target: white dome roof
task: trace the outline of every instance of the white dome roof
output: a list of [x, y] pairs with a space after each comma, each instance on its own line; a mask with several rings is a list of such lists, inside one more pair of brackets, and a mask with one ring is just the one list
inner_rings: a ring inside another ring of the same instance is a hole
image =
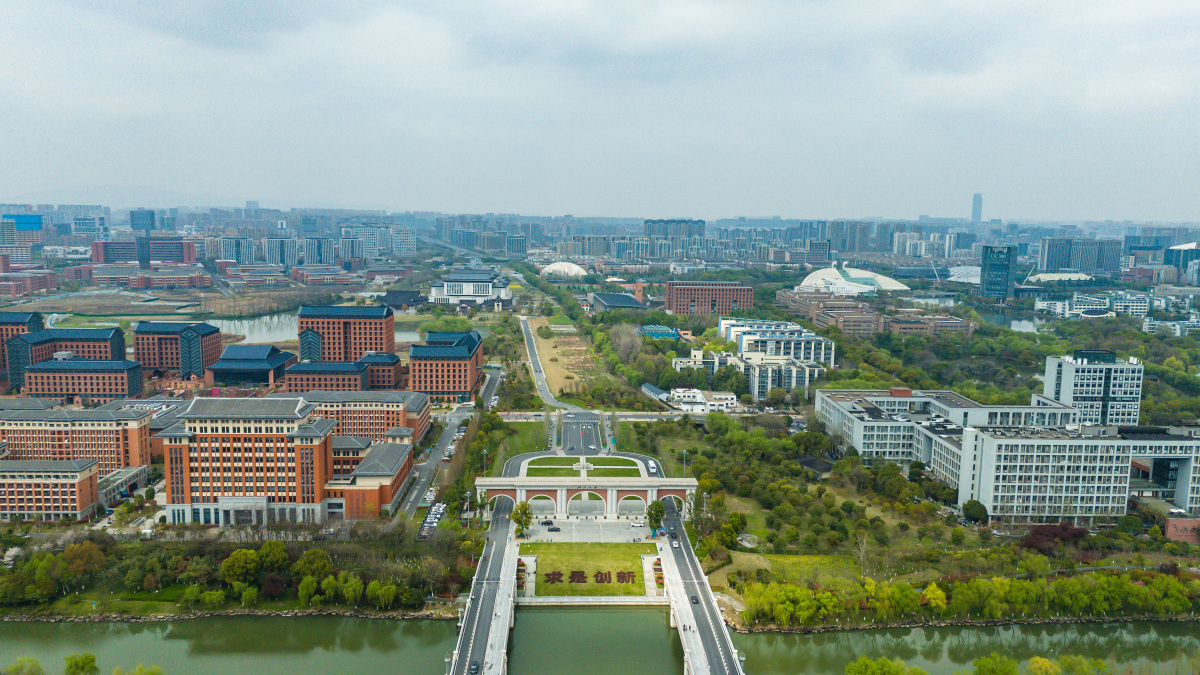
[[801, 282], [801, 286], [818, 289], [843, 295], [867, 293], [877, 290], [890, 291], [898, 291], [909, 290], [909, 287], [891, 278], [868, 271], [849, 267], [838, 269], [830, 267], [817, 270], [811, 273]]
[[587, 275], [587, 271], [581, 267], [573, 263], [563, 261], [551, 264], [544, 268], [540, 274], [544, 276], [581, 277]]

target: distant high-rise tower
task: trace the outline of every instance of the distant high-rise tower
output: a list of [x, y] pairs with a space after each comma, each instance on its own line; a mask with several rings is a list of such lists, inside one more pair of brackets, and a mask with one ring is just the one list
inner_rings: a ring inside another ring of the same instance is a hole
[[972, 215], [971, 222], [977, 224], [982, 222], [982, 210], [983, 200], [982, 193], [975, 193], [973, 197]]
[[1017, 252], [1017, 246], [984, 246], [982, 252], [980, 282], [979, 292], [980, 296], [1006, 300], [1012, 293]]
[[155, 229], [156, 211], [147, 209], [132, 209], [129, 215], [131, 228], [135, 235], [136, 249], [140, 269], [150, 269], [151, 253], [150, 241], [151, 231]]

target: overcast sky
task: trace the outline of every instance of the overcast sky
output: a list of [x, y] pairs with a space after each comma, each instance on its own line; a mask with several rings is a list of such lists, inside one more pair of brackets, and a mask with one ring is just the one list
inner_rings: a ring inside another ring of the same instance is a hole
[[217, 1], [5, 0], [0, 11], [0, 200], [117, 205], [238, 204], [252, 198], [269, 207], [335, 206], [438, 211], [707, 218], [765, 215], [790, 217], [969, 216], [972, 192], [984, 192], [984, 218], [1200, 220], [1200, 2], [1144, 0], [778, 0], [686, 1], [624, 0]]

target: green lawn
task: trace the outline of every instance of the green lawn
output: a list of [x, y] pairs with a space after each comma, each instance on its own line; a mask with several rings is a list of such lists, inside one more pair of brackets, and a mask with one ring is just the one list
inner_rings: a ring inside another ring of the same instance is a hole
[[769, 554], [764, 556], [771, 564], [772, 571], [788, 581], [802, 583], [808, 580], [816, 580], [822, 577], [837, 577], [856, 578], [859, 566], [851, 556], [843, 555], [787, 555]]
[[496, 477], [501, 475], [505, 463], [508, 459], [522, 454], [546, 450], [545, 425], [540, 422], [511, 422], [506, 425], [516, 431], [515, 435], [508, 437], [504, 442], [500, 456], [496, 457], [491, 466], [490, 475]]
[[598, 467], [636, 467], [638, 463], [630, 459], [618, 457], [596, 457], [586, 460], [591, 464]]
[[[645, 583], [642, 572], [641, 555], [657, 553], [655, 544], [624, 543], [525, 543], [520, 546], [520, 555], [537, 555], [537, 570], [536, 593], [540, 596], [590, 596], [613, 595], [644, 595]], [[618, 572], [633, 572], [634, 583], [618, 583]], [[571, 583], [571, 572], [584, 572], [585, 583]], [[596, 581], [596, 572], [608, 573], [611, 580], [607, 583]], [[561, 583], [547, 583], [548, 574], [561, 573]]]
[[579, 476], [579, 472], [569, 467], [532, 467], [526, 469], [526, 476], [531, 477], [575, 477]]
[[588, 477], [641, 477], [640, 471], [635, 468], [597, 468], [588, 471]]
[[580, 459], [567, 457], [541, 457], [530, 460], [528, 466], [532, 467], [539, 466], [565, 466], [569, 467], [579, 463]]
[[759, 537], [761, 542], [765, 542], [769, 531], [766, 525], [766, 512], [753, 500], [726, 494], [726, 504], [729, 512], [741, 513], [747, 517], [747, 526], [746, 531]]
[[560, 314], [555, 314], [555, 315], [547, 318], [547, 323], [554, 325], [573, 325], [573, 321], [567, 316]]

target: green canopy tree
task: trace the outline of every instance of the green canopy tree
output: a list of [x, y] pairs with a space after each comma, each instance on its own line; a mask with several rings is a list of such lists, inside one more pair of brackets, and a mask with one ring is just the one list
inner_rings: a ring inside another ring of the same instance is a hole
[[225, 582], [232, 585], [236, 582], [248, 584], [257, 580], [260, 569], [260, 561], [256, 552], [249, 549], [236, 549], [221, 565], [221, 574]]
[[258, 552], [258, 556], [262, 569], [266, 571], [281, 573], [287, 571], [290, 562], [285, 545], [281, 542], [272, 540], [264, 543], [260, 548]]
[[655, 500], [648, 505], [646, 509], [646, 514], [649, 526], [654, 530], [662, 526], [664, 515], [665, 517], [665, 506], [661, 501]]
[[522, 501], [515, 506], [509, 518], [516, 524], [516, 533], [518, 537], [523, 537], [526, 531], [530, 526], [532, 522], [532, 512], [530, 504], [526, 501]]

